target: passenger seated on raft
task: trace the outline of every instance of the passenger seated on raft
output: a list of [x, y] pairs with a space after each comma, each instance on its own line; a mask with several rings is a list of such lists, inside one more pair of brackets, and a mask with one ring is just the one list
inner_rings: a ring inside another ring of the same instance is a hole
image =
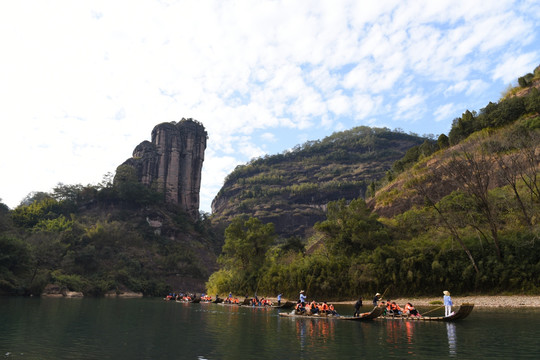
[[320, 307], [320, 309], [321, 313], [328, 314], [329, 312], [329, 307], [327, 303], [325, 302], [324, 301]]
[[334, 304], [330, 304], [329, 307], [329, 311], [328, 309], [329, 314], [335, 315], [339, 315], [335, 310], [334, 306], [332, 305]]
[[295, 308], [295, 312], [298, 314], [305, 314], [306, 312], [306, 308], [301, 305], [303, 304], [299, 301], [298, 301], [296, 306]]
[[413, 305], [409, 302], [405, 305], [405, 311], [404, 313], [409, 316], [416, 316], [420, 317], [420, 315]]
[[402, 314], [402, 310], [395, 302], [391, 302], [389, 299], [387, 302], [387, 314], [397, 315], [401, 315]]
[[[316, 302], [314, 301], [312, 301], [310, 305], [308, 306], [310, 306], [310, 310], [311, 314], [315, 314], [319, 313], [319, 309]], [[307, 304], [306, 307], [307, 309]]]

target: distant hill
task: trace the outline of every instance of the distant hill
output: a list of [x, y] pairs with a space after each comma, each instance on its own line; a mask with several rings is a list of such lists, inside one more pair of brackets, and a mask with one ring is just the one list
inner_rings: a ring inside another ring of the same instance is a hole
[[[466, 111], [454, 120], [449, 135], [442, 134], [435, 141], [414, 140], [392, 132], [359, 128], [299, 147], [292, 152], [256, 160], [233, 171], [214, 201], [215, 214], [226, 220], [236, 214], [250, 214], [272, 222], [272, 214], [283, 214], [274, 222], [278, 232], [295, 230], [291, 222], [305, 214], [305, 219], [313, 221], [318, 214], [315, 210], [327, 209], [323, 219], [312, 227], [303, 239], [293, 238], [280, 242], [272, 238], [272, 226], [264, 227], [255, 219], [235, 218], [225, 233], [225, 242], [219, 263], [222, 267], [210, 276], [207, 286], [209, 292], [257, 293], [262, 295], [282, 293], [288, 297], [295, 297], [302, 288], [311, 299], [340, 300], [371, 296], [377, 292], [384, 292], [388, 297], [441, 294], [441, 289], [449, 289], [455, 294], [488, 293], [538, 294], [540, 287], [540, 127], [540, 66], [533, 72], [518, 79], [519, 86], [509, 89], [499, 101], [489, 103], [478, 111]], [[404, 155], [395, 162], [386, 162], [389, 149], [400, 149]], [[325, 202], [331, 199], [356, 195], [357, 199]], [[366, 148], [366, 139], [371, 144], [384, 144]], [[306, 192], [295, 193], [296, 186]]]
[[382, 128], [373, 128], [363, 126], [336, 133], [322, 140], [310, 141], [296, 147], [291, 151], [256, 159], [245, 165], [239, 166], [227, 177], [223, 186], [212, 202], [213, 222], [227, 224], [235, 217], [241, 215], [256, 217], [266, 223], [271, 222], [275, 224], [276, 232], [283, 237], [304, 236], [317, 221], [324, 220], [327, 202], [343, 199], [350, 200], [357, 198], [364, 198], [371, 184], [383, 177], [396, 161], [402, 159], [409, 149], [425, 143], [430, 147], [435, 146], [435, 141], [418, 136]]

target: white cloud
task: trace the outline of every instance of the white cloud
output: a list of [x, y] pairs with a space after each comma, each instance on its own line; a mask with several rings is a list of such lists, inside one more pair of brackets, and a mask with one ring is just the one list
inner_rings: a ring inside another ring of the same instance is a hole
[[440, 106], [435, 110], [433, 114], [435, 115], [435, 121], [439, 122], [445, 120], [447, 120], [453, 116], [455, 119], [456, 107], [453, 103], [449, 103], [444, 105]]
[[426, 97], [420, 94], [409, 94], [397, 102], [396, 107], [396, 117], [404, 119], [413, 119], [418, 118], [421, 113], [425, 111], [425, 106], [424, 102]]
[[[467, 104], [472, 96], [480, 106], [497, 99], [503, 87], [540, 64], [540, 54], [536, 47], [540, 33], [537, 20], [540, 8], [536, 2], [511, 0], [486, 3], [463, 0], [419, 1], [384, 0], [375, 2], [347, 0], [326, 1], [290, 0], [232, 1], [98, 1], [86, 2], [64, 1], [52, 2], [26, 0], [0, 3], [0, 39], [3, 49], [0, 65], [0, 152], [17, 155], [0, 157], [0, 169], [15, 176], [0, 177], [0, 198], [13, 207], [31, 190], [46, 190], [58, 183], [99, 182], [102, 176], [128, 158], [136, 145], [149, 137], [154, 125], [190, 116], [202, 122], [209, 133], [201, 193], [202, 208], [208, 211], [210, 202], [229, 170], [253, 157], [264, 155], [265, 149], [276, 149], [284, 137], [298, 139], [298, 143], [319, 138], [360, 124], [399, 127], [407, 131], [439, 133], [448, 129], [450, 120], [443, 115], [455, 104]], [[433, 125], [433, 114], [440, 121]]]
[[494, 80], [501, 79], [504, 83], [509, 83], [513, 81], [518, 77], [532, 71], [538, 64], [539, 53], [535, 51], [519, 55], [520, 56], [506, 56], [502, 63], [501, 63], [494, 68], [492, 77]]

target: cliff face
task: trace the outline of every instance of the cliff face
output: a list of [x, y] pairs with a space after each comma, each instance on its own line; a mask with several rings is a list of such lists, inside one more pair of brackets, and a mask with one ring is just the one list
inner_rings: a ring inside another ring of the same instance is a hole
[[179, 122], [163, 123], [155, 126], [152, 132], [152, 142], [144, 141], [135, 148], [132, 158], [127, 160], [123, 165], [128, 165], [134, 167], [140, 182], [164, 194], [166, 202], [178, 204], [194, 219], [198, 219], [199, 201], [199, 194], [201, 182], [201, 174], [206, 146], [207, 134], [202, 124], [192, 119], [183, 119]]

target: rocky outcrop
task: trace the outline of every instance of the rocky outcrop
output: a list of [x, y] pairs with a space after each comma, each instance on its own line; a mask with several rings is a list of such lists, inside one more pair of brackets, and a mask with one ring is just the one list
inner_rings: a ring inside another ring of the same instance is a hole
[[192, 119], [183, 119], [179, 122], [163, 123], [154, 127], [151, 142], [145, 140], [137, 146], [133, 152], [133, 157], [122, 164], [134, 167], [139, 181], [164, 195], [166, 202], [180, 205], [193, 219], [197, 219], [199, 208], [199, 194], [201, 182], [201, 174], [206, 146], [207, 134], [203, 125]]

